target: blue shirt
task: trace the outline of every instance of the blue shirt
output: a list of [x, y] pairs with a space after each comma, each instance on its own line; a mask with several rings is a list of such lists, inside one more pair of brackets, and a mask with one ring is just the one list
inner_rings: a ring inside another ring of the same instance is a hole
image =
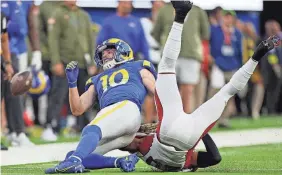
[[9, 37], [9, 44], [11, 53], [17, 54], [21, 54], [22, 53], [27, 52], [27, 46], [25, 40], [28, 34], [28, 14], [31, 7], [33, 3], [32, 1], [23, 1], [19, 2], [13, 1], [1, 1], [1, 11], [6, 15], [8, 22], [7, 29]]
[[149, 53], [149, 47], [146, 39], [145, 36], [143, 28], [139, 19], [135, 17], [130, 15], [127, 17], [121, 17], [117, 15], [113, 15], [107, 18], [106, 18], [102, 26], [102, 28], [97, 38], [97, 44], [101, 44], [104, 41], [110, 38], [118, 38], [128, 43], [132, 49], [134, 53], [134, 54], [141, 53], [143, 54], [145, 60], [150, 60]]
[[147, 92], [146, 88], [143, 84], [142, 79], [140, 74], [140, 70], [147, 69], [156, 77], [157, 74], [154, 68], [153, 64], [148, 61], [143, 61], [139, 60], [141, 61], [129, 62], [123, 64], [118, 67], [107, 70], [103, 72], [98, 75], [92, 77], [87, 81], [86, 86], [86, 91], [92, 84], [95, 86], [95, 90], [98, 96], [100, 106], [100, 110], [108, 106], [122, 101], [127, 100], [134, 102], [138, 106], [140, 110]]
[[229, 43], [225, 43], [224, 34], [220, 25], [215, 25], [217, 26], [211, 26], [210, 50], [211, 54], [214, 59], [216, 64], [221, 70], [226, 71], [231, 71], [236, 70], [240, 68], [242, 64], [242, 58], [243, 60], [242, 53], [242, 35], [240, 31], [235, 28], [231, 35], [231, 42]]

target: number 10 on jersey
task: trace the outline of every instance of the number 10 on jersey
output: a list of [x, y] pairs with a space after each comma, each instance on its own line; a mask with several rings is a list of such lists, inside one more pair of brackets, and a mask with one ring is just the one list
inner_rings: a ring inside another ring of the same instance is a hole
[[[114, 87], [119, 85], [126, 84], [128, 82], [129, 78], [129, 74], [127, 70], [123, 69], [113, 72], [109, 77], [109, 75], [105, 75], [100, 78], [101, 82], [102, 80], [102, 85], [104, 93], [106, 90], [107, 92], [108, 87], [111, 86], [109, 87]], [[122, 78], [120, 82], [115, 82], [115, 77], [119, 74], [123, 75], [122, 76]]]

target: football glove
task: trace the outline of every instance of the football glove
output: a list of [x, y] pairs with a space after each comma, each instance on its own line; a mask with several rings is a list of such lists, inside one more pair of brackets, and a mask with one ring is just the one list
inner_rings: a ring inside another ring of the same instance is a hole
[[138, 131], [140, 133], [149, 134], [157, 132], [156, 131], [156, 129], [158, 125], [158, 123], [149, 123], [141, 125]]
[[66, 69], [66, 78], [67, 76], [69, 88], [73, 88], [77, 87], [77, 80], [79, 72], [78, 64], [79, 63], [75, 61], [71, 61], [71, 62], [67, 64]]
[[34, 70], [39, 71], [42, 67], [42, 57], [41, 59], [42, 55], [40, 51], [34, 51], [32, 54], [32, 58], [31, 65], [36, 69]]

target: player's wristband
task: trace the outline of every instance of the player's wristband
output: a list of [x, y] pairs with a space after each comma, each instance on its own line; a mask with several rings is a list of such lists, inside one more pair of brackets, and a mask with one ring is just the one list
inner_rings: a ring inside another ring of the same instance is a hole
[[70, 88], [76, 88], [77, 86], [77, 81], [73, 82], [68, 82], [69, 89]]

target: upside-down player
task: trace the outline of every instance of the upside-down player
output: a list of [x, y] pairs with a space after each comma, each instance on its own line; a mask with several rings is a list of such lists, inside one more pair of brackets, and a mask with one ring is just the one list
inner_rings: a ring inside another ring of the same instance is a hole
[[162, 57], [158, 69], [158, 77], [156, 83], [155, 99], [159, 118], [159, 123], [155, 135], [146, 137], [141, 139], [136, 139], [125, 149], [133, 151], [137, 151], [142, 154], [141, 158], [148, 164], [165, 171], [178, 171], [184, 169], [189, 169], [193, 167], [206, 167], [216, 163], [207, 157], [207, 154], [199, 152], [194, 152], [194, 148], [198, 143], [214, 125], [221, 115], [229, 99], [234, 95], [244, 88], [251, 76], [261, 58], [269, 51], [279, 44], [279, 38], [274, 36], [260, 43], [254, 52], [253, 56], [236, 72], [228, 83], [212, 98], [202, 105], [191, 114], [187, 114], [183, 111], [183, 107], [176, 80], [175, 69], [176, 62], [181, 48], [181, 37], [184, 21], [187, 14], [192, 7], [191, 1], [172, 1], [176, 14], [174, 22], [165, 45]]
[[[95, 58], [96, 64], [104, 68], [104, 72], [89, 79], [86, 84], [86, 91], [80, 97], [77, 88], [78, 67], [77, 62], [70, 62], [66, 68], [66, 75], [68, 80], [69, 90], [69, 100], [72, 113], [76, 116], [80, 115], [90, 108], [93, 104], [97, 93], [101, 109], [93, 121], [83, 129], [80, 142], [71, 157], [68, 158], [53, 168], [47, 169], [44, 173], [74, 173], [83, 172], [84, 168], [82, 164], [82, 160], [95, 150], [98, 145], [103, 145], [109, 142], [112, 143], [104, 148], [108, 151], [126, 146], [132, 142], [141, 123], [141, 113], [140, 115], [141, 106], [147, 93], [154, 94], [155, 82], [156, 73], [151, 63], [147, 61], [133, 61], [133, 52], [129, 45], [122, 40], [113, 38], [105, 41], [101, 45], [97, 47]], [[106, 160], [115, 164], [122, 169], [126, 168], [122, 164], [131, 159], [137, 162], [137, 157], [133, 155], [117, 161], [113, 159]]]
[[203, 104], [191, 114], [187, 114], [183, 111], [183, 107], [176, 80], [175, 69], [176, 62], [181, 48], [181, 35], [185, 18], [192, 6], [192, 4], [188, 1], [172, 1], [176, 14], [175, 19], [164, 48], [163, 55], [158, 67], [158, 77], [156, 83], [155, 99], [159, 118], [159, 124], [155, 135], [150, 145], [148, 145], [146, 150], [141, 150], [144, 157], [145, 162], [160, 169], [175, 171], [185, 168], [190, 168], [193, 164], [192, 160], [197, 160], [193, 162], [205, 162], [205, 157], [199, 153], [193, 152], [200, 139], [213, 127], [221, 115], [229, 99], [245, 87], [261, 58], [269, 51], [279, 44], [279, 38], [275, 37], [272, 37], [260, 43], [254, 52], [253, 56], [234, 74], [229, 83], [228, 83], [215, 95], [209, 100]]
[[143, 152], [141, 152], [144, 156], [145, 161], [155, 167], [165, 170], [169, 170], [176, 171], [185, 168], [190, 168], [193, 164], [192, 160], [197, 160], [193, 162], [205, 162], [205, 157], [199, 153], [193, 152], [200, 139], [213, 127], [221, 115], [229, 99], [245, 87], [261, 58], [269, 51], [279, 44], [279, 38], [273, 37], [260, 43], [254, 52], [253, 56], [234, 74], [229, 83], [228, 83], [213, 97], [202, 105], [191, 114], [184, 113], [181, 98], [178, 89], [176, 80], [175, 69], [176, 62], [181, 48], [181, 35], [185, 18], [192, 5], [189, 1], [172, 1], [176, 14], [174, 22], [165, 45], [163, 55], [158, 67], [158, 77], [156, 83], [155, 99], [159, 118], [159, 124], [151, 145]]

